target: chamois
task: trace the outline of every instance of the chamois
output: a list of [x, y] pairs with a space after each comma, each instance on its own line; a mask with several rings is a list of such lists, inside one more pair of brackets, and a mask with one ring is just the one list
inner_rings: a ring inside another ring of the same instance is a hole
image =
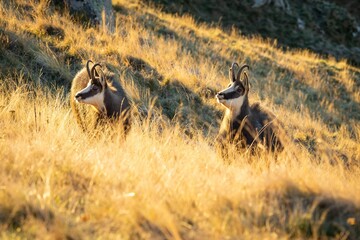
[[[76, 117], [77, 121], [84, 131], [88, 129], [96, 126], [105, 120], [111, 120], [113, 121], [120, 120], [123, 125], [125, 133], [126, 133], [130, 125], [130, 112], [129, 114], [130, 106], [129, 101], [119, 81], [115, 79], [114, 74], [103, 68], [103, 66], [99, 63], [94, 64], [91, 60], [88, 60], [86, 66], [76, 74], [72, 82], [70, 98], [71, 107], [73, 112]], [[84, 105], [91, 105], [95, 111], [91, 111], [85, 106], [80, 106], [80, 103], [84, 103]], [[90, 68], [90, 64], [92, 64], [91, 70]], [[93, 123], [95, 126], [91, 126]]]
[[[232, 143], [242, 148], [249, 148], [253, 151], [255, 146], [264, 147], [268, 150], [273, 151], [278, 150], [282, 150], [283, 146], [276, 134], [277, 125], [275, 121], [276, 119], [272, 113], [264, 111], [260, 106], [258, 102], [250, 106], [248, 97], [249, 91], [249, 83], [247, 71], [244, 70], [249, 68], [248, 64], [239, 67], [238, 63], [234, 62], [229, 70], [230, 83], [227, 88], [221, 91], [216, 94], [217, 101], [225, 107], [226, 111], [217, 138], [217, 140], [222, 147], [227, 143]], [[238, 73], [235, 75], [235, 67], [236, 65], [239, 69]], [[242, 81], [239, 77], [244, 76]]]

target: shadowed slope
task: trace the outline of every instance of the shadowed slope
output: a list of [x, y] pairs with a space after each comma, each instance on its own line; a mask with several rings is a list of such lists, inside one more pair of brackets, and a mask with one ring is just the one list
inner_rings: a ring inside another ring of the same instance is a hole
[[[360, 97], [358, 89], [360, 70], [344, 62], [320, 57], [307, 51], [291, 50], [283, 51], [270, 42], [255, 38], [246, 38], [235, 32], [228, 34], [220, 28], [196, 23], [193, 18], [176, 16], [133, 2], [114, 0], [117, 24], [113, 35], [109, 35], [100, 27], [76, 23], [67, 15], [54, 9], [44, 1], [0, 1], [1, 54], [0, 99], [0, 210], [0, 239], [20, 238], [125, 239], [219, 239], [224, 238], [235, 239], [241, 236], [245, 239], [316, 238], [359, 237], [360, 182], [359, 177], [360, 151], [359, 147], [360, 135], [358, 108]], [[289, 136], [295, 140], [288, 143], [284, 152], [276, 158], [260, 151], [253, 156], [229, 149], [229, 159], [218, 157], [213, 146], [221, 118], [221, 110], [213, 95], [226, 84], [229, 64], [234, 60], [250, 64], [251, 102], [259, 101], [277, 115]], [[133, 101], [139, 113], [125, 141], [115, 129], [106, 126], [90, 134], [83, 134], [70, 111], [68, 85], [75, 74], [88, 59], [107, 62], [110, 70], [116, 74]]]

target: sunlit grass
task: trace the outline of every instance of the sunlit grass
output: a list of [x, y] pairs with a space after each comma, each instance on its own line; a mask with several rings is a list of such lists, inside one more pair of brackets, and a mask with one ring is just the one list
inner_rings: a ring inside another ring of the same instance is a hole
[[[0, 63], [8, 67], [4, 61], [13, 59], [14, 72], [0, 77], [0, 219], [1, 239], [21, 238], [126, 239], [218, 239], [242, 237], [248, 239], [308, 238], [349, 236], [355, 238], [359, 236], [360, 206], [359, 162], [360, 158], [360, 128], [355, 107], [359, 100], [356, 84], [360, 70], [341, 61], [322, 58], [308, 51], [291, 50], [283, 51], [269, 41], [223, 32], [220, 28], [197, 24], [191, 17], [177, 17], [151, 8], [140, 7], [138, 2], [113, 1], [127, 10], [129, 14], [118, 14], [115, 33], [111, 35], [95, 27], [81, 26], [65, 14], [53, 13], [46, 5], [29, 4], [35, 10], [21, 15], [18, 9], [1, 2], [0, 39], [4, 45], [0, 46], [10, 57]], [[223, 110], [213, 98], [214, 93], [226, 86], [229, 64], [233, 61], [251, 64], [251, 102], [259, 101], [275, 113], [283, 124], [287, 144], [284, 152], [274, 155], [260, 151], [253, 155], [229, 149], [229, 158], [223, 159], [215, 147], [214, 141], [221, 119], [219, 112]], [[134, 119], [132, 127], [126, 138], [116, 134], [118, 126], [108, 126], [89, 133], [82, 133], [70, 110], [68, 88], [72, 77], [89, 58], [98, 61], [105, 61], [117, 75], [140, 112]], [[49, 36], [43, 31], [46, 24], [61, 28], [64, 32], [64, 38]], [[348, 103], [348, 109], [341, 109]]]

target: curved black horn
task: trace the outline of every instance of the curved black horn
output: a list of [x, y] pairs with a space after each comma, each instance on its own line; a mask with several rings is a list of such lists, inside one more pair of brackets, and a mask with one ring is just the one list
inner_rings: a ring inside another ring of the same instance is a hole
[[235, 75], [234, 68], [235, 65], [239, 67], [238, 63], [234, 62], [233, 62], [230, 69], [230, 76], [231, 74], [230, 78], [233, 82], [236, 81]]
[[86, 64], [86, 68], [88, 73], [88, 75], [91, 79], [91, 75], [89, 65], [91, 63], [93, 63], [92, 60], [88, 60]]
[[101, 64], [97, 63], [95, 64], [94, 64], [91, 70], [91, 76], [90, 74], [92, 80], [93, 79], [94, 80], [95, 79], [95, 75], [94, 74], [96, 70], [95, 68], [98, 66], [100, 66], [102, 68]]
[[246, 92], [250, 91], [249, 90], [249, 83], [248, 76], [247, 72], [244, 72], [243, 86], [245, 87]]
[[249, 65], [245, 64], [242, 66], [241, 66], [237, 75], [236, 79], [240, 80], [241, 73], [242, 73], [245, 68], [247, 68], [249, 70], [250, 69]]

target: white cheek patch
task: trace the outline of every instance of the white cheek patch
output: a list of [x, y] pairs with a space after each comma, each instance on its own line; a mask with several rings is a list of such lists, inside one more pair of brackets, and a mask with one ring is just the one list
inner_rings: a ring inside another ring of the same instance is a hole
[[237, 98], [225, 100], [224, 100], [220, 103], [222, 104], [227, 108], [232, 111], [233, 114], [236, 115], [239, 113], [243, 104], [245, 99], [245, 95], [244, 95]]
[[[241, 97], [230, 99], [218, 99], [218, 102], [222, 104], [226, 107], [233, 111], [235, 111], [238, 109], [240, 109], [244, 101], [245, 97], [246, 96], [239, 96]], [[238, 85], [235, 86], [234, 84], [232, 85], [226, 89], [220, 92], [226, 94], [228, 94], [227, 93], [236, 91], [239, 87]]]
[[82, 101], [83, 103], [92, 105], [93, 106], [100, 112], [101, 112], [105, 109], [104, 100], [104, 91], [101, 92], [93, 96], [87, 98]]
[[[78, 102], [91, 105], [95, 107], [97, 111], [101, 112], [102, 111], [105, 109], [104, 100], [104, 91], [102, 91], [97, 94], [86, 98], [84, 99], [80, 98], [79, 100], [76, 99]], [[84, 94], [88, 93], [91, 89], [91, 82], [89, 81], [88, 85], [82, 90], [77, 93], [78, 94]]]
[[241, 96], [237, 98], [231, 100], [230, 103], [230, 108], [234, 110], [240, 109], [241, 108], [243, 104], [245, 99], [245, 95]]

